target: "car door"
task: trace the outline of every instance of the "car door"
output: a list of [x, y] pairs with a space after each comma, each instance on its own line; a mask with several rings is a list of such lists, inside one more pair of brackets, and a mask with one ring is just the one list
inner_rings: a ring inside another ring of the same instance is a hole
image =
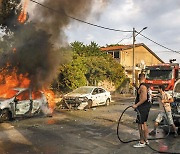
[[99, 97], [98, 88], [95, 88], [92, 92], [92, 106], [98, 106], [99, 102]]
[[27, 88], [27, 90], [23, 91], [15, 97], [15, 114], [17, 115], [21, 115], [30, 114], [32, 109], [32, 103], [30, 99], [30, 92]]
[[42, 105], [42, 93], [39, 91], [33, 91], [31, 92], [32, 102], [32, 112], [33, 114], [40, 111], [40, 109]]
[[107, 97], [106, 91], [104, 89], [100, 88], [98, 88], [98, 93], [99, 101], [99, 105], [104, 105], [106, 101]]

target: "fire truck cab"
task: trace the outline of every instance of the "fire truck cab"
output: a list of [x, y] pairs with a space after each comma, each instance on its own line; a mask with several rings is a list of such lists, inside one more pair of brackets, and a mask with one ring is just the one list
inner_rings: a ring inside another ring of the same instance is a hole
[[150, 88], [152, 92], [152, 101], [153, 101], [157, 100], [158, 88], [159, 85], [164, 85], [166, 89], [165, 90], [172, 95], [172, 91], [174, 87], [175, 83], [180, 77], [180, 71], [179, 64], [177, 63], [163, 63], [165, 64], [161, 64], [150, 66], [146, 66], [145, 70], [146, 78], [145, 83], [149, 84]]

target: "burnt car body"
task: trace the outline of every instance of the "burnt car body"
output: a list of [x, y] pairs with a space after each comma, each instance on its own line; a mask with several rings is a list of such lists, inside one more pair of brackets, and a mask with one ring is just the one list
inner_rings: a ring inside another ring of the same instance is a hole
[[32, 91], [31, 89], [25, 88], [16, 88], [9, 90], [9, 92], [7, 92], [11, 95], [7, 97], [6, 94], [0, 98], [0, 122], [7, 121], [13, 119], [17, 117], [28, 116], [32, 116], [38, 114], [42, 111], [42, 112], [46, 109], [48, 108], [48, 103], [46, 98], [43, 92], [39, 91]]
[[90, 108], [96, 106], [105, 105], [109, 105], [111, 101], [111, 97], [110, 92], [109, 92], [103, 88], [94, 86], [84, 86], [79, 88], [78, 88], [71, 92], [65, 95], [64, 96], [62, 100], [61, 108], [66, 109], [64, 108], [73, 109], [80, 109], [78, 110]]

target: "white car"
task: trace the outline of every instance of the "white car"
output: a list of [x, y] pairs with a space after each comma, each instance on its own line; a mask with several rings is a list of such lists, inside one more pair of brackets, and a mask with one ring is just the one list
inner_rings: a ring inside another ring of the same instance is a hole
[[96, 106], [105, 105], [109, 105], [111, 101], [111, 96], [110, 92], [106, 91], [104, 88], [93, 86], [84, 86], [79, 88], [78, 88], [71, 92], [65, 95], [62, 101], [61, 108], [65, 108], [72, 109], [70, 108], [79, 109], [83, 109], [90, 108]]
[[[0, 97], [0, 122], [7, 121], [17, 117], [27, 116], [31, 116], [37, 114], [38, 114], [42, 111], [51, 111], [49, 110], [48, 109], [48, 103], [46, 98], [43, 92], [39, 91], [33, 91], [32, 93], [31, 89], [25, 88], [15, 88], [8, 91], [8, 92], [1, 96]], [[49, 114], [48, 112], [47, 114]]]

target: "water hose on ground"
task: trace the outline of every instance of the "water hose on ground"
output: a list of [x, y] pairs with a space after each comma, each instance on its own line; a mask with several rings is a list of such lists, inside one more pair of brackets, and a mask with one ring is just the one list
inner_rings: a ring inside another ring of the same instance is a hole
[[[117, 132], [117, 136], [118, 138], [121, 143], [128, 143], [138, 141], [140, 141], [140, 139], [136, 139], [124, 141], [121, 137], [119, 131], [120, 125], [122, 121], [122, 118], [124, 114], [128, 109], [132, 108], [132, 106], [129, 106], [125, 108], [121, 114], [119, 120], [118, 119]], [[169, 153], [167, 154], [171, 153], [176, 154], [180, 154], [178, 153], [167, 151], [160, 151], [155, 149], [149, 145], [147, 144], [148, 147], [154, 151], [160, 153]], [[169, 131], [168, 132], [166, 136], [165, 137], [157, 138], [151, 138], [147, 140], [155, 140], [164, 139], [168, 137], [170, 133], [170, 125], [168, 124]], [[139, 111], [136, 107], [135, 112], [136, 110], [138, 117], [139, 115], [140, 122], [141, 120], [141, 116]], [[166, 109], [165, 112], [165, 113], [167, 117]], [[145, 138], [144, 139], [145, 141]]]

